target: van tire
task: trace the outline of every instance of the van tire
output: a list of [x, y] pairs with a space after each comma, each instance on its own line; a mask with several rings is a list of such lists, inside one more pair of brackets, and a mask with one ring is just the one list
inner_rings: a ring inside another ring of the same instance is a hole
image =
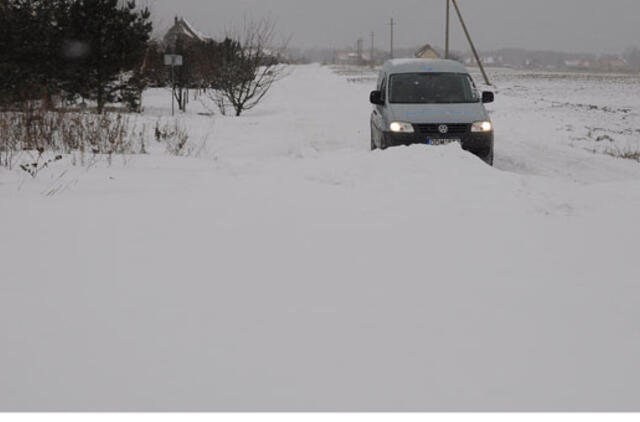
[[372, 127], [371, 129], [371, 151], [373, 151], [377, 150], [377, 147], [374, 140], [374, 132]]
[[494, 153], [493, 149], [492, 149], [488, 156], [483, 160], [490, 166], [493, 167], [494, 165]]
[[381, 150], [385, 150], [389, 147], [388, 146], [385, 141], [385, 136], [383, 133], [380, 139], [380, 148]]

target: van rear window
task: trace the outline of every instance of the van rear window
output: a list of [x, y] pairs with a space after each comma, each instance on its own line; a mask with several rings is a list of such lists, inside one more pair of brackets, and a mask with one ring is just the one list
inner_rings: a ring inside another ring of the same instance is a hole
[[390, 102], [398, 104], [439, 104], [462, 103], [476, 103], [480, 101], [478, 93], [470, 76], [465, 74], [455, 73], [408, 73], [406, 74], [395, 74], [390, 77]]

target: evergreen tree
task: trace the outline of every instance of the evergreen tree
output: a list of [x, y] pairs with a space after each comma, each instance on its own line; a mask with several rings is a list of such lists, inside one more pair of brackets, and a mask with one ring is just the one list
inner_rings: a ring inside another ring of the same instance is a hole
[[131, 111], [141, 112], [141, 100], [144, 90], [149, 86], [166, 86], [168, 78], [166, 66], [164, 64], [164, 54], [159, 44], [155, 40], [148, 43], [142, 62], [133, 70], [132, 75], [128, 80], [126, 87], [122, 91], [122, 101], [126, 103]]
[[60, 46], [62, 42], [64, 30], [63, 24], [68, 8], [69, 0], [6, 0], [0, 4], [0, 84], [0, 96], [7, 102], [19, 102], [31, 99], [49, 99], [60, 90], [58, 71], [61, 67]]
[[144, 85], [139, 73], [143, 70], [151, 31], [150, 12], [146, 9], [138, 10], [134, 1], [107, 0], [0, 0], [0, 101], [7, 103], [17, 103], [32, 99], [45, 99], [50, 105], [52, 97], [64, 91], [70, 97], [80, 97], [96, 100], [99, 112], [103, 111], [106, 103], [137, 98]]
[[67, 40], [66, 57], [69, 61], [66, 73], [65, 90], [71, 94], [97, 101], [98, 112], [102, 112], [107, 103], [122, 100], [129, 95], [128, 91], [135, 89], [137, 84], [131, 80], [134, 73], [143, 63], [152, 28], [149, 9], [138, 10], [134, 1], [128, 1], [120, 7], [118, 0], [76, 0], [71, 3], [67, 19], [65, 36]]

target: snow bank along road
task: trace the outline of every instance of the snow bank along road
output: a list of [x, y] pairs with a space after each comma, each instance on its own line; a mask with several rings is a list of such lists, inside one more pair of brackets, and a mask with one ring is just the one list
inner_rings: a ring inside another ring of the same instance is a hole
[[[240, 119], [200, 116], [197, 102], [180, 121], [188, 128], [199, 158], [174, 158], [161, 151], [87, 169], [60, 162], [33, 180], [3, 169], [0, 179], [0, 410], [640, 410], [640, 273], [637, 260], [640, 235], [640, 164], [588, 152], [571, 137], [584, 129], [588, 112], [538, 98], [549, 81], [510, 74], [502, 75], [501, 94], [491, 109], [497, 129], [497, 170], [455, 147], [430, 148], [417, 146], [372, 153], [368, 150], [368, 84], [352, 84], [326, 67], [310, 66], [295, 68], [262, 106]], [[637, 85], [603, 87], [592, 81], [593, 92], [561, 90], [578, 86], [571, 80], [548, 89], [564, 101], [602, 106], [620, 102], [630, 109], [627, 128], [638, 129]], [[145, 120], [151, 127], [166, 111], [167, 93], [154, 90], [147, 95]], [[52, 198], [42, 194], [61, 184], [66, 188]]]

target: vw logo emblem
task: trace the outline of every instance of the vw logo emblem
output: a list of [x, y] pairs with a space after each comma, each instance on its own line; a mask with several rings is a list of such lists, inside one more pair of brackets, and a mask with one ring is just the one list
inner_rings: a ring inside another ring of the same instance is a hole
[[442, 134], [447, 134], [449, 130], [448, 126], [443, 124], [438, 127], [438, 131]]

